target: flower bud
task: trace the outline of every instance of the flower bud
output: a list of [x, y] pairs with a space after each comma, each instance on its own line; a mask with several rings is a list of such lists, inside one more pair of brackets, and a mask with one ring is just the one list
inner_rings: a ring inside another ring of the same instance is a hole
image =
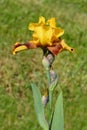
[[49, 93], [48, 89], [46, 89], [44, 95], [42, 97], [42, 103], [45, 107], [47, 103], [48, 103], [49, 99]]
[[42, 98], [42, 103], [45, 107], [46, 106], [49, 100], [49, 96], [47, 95], [43, 95]]
[[46, 69], [50, 67], [50, 64], [48, 59], [46, 59], [48, 58], [44, 56], [42, 62], [43, 65]]
[[48, 53], [47, 56], [44, 56], [42, 62], [43, 65], [46, 69], [50, 67], [53, 62], [55, 58], [53, 54], [52, 53]]
[[50, 91], [53, 91], [56, 86], [57, 86], [58, 82], [58, 77], [56, 73], [52, 70], [50, 70], [50, 74], [51, 80], [49, 88]]
[[51, 53], [50, 52], [47, 56], [48, 62], [49, 60], [50, 66], [52, 64], [55, 58], [53, 54]]
[[51, 82], [53, 82], [57, 77], [57, 75], [54, 70], [50, 70], [50, 74]]

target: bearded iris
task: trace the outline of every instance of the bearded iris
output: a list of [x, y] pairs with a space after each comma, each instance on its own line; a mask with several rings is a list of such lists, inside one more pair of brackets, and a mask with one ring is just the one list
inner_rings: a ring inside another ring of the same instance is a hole
[[[56, 72], [53, 69], [52, 65], [55, 59], [55, 55], [56, 55], [63, 51], [63, 50], [67, 50], [71, 52], [72, 52], [75, 50], [69, 46], [65, 43], [64, 39], [63, 39], [60, 37], [64, 34], [64, 30], [59, 27], [56, 26], [56, 22], [55, 18], [52, 18], [46, 21], [44, 17], [43, 16], [39, 17], [39, 22], [37, 23], [30, 23], [28, 29], [33, 32], [32, 37], [32, 39], [27, 42], [22, 44], [22, 43], [19, 42], [15, 43], [13, 51], [13, 54], [15, 54], [20, 51], [23, 50], [33, 49], [37, 48], [41, 48], [43, 51], [43, 55], [42, 64], [44, 67], [45, 68], [48, 81], [48, 85], [46, 87], [45, 92], [42, 97], [42, 101], [40, 92], [35, 84], [31, 84], [32, 89], [33, 93], [35, 107], [38, 121], [39, 121], [39, 123], [44, 130], [50, 130], [59, 129], [64, 130], [63, 113], [63, 102], [62, 91], [59, 95], [57, 99], [56, 105], [54, 110], [53, 99], [53, 94], [55, 89], [58, 85], [58, 76]], [[44, 113], [44, 107], [46, 106], [49, 101], [49, 113], [48, 117], [49, 121], [48, 122]]]
[[47, 50], [51, 52], [53, 55], [57, 55], [59, 53], [64, 50], [69, 50], [67, 51], [73, 52], [74, 49], [69, 46], [65, 43], [64, 39], [61, 39], [61, 37], [64, 33], [64, 30], [59, 27], [56, 27], [56, 22], [55, 18], [52, 18], [46, 21], [44, 17], [42, 16], [40, 17], [39, 18], [39, 22], [37, 23], [30, 23], [28, 29], [29, 27], [29, 30], [33, 31], [32, 38], [32, 39], [27, 42], [23, 44], [19, 42], [15, 43], [13, 51], [13, 54], [15, 54], [20, 51], [23, 50], [38, 48], [39, 47], [43, 49], [43, 50]]

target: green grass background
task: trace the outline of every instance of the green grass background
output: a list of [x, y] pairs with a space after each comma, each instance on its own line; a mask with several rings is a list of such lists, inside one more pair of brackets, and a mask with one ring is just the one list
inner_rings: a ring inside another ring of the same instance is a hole
[[[41, 130], [41, 129], [37, 121], [36, 115], [35, 115], [33, 98], [30, 83], [33, 82], [37, 84], [42, 92], [47, 84], [45, 73], [44, 69], [41, 62], [43, 54], [41, 49], [32, 50], [20, 52], [20, 53], [16, 55], [12, 55], [12, 50], [15, 42], [19, 41], [24, 42], [28, 41], [31, 37], [31, 33], [28, 29], [28, 24], [31, 22], [38, 22], [38, 17], [42, 15], [48, 19], [55, 16], [57, 22], [57, 26], [59, 26], [65, 30], [65, 33], [63, 37], [68, 45], [69, 45], [76, 49], [74, 55], [66, 51], [58, 55], [53, 65], [54, 69], [58, 73], [59, 77], [59, 86], [63, 89], [64, 103], [65, 129], [66, 130], [87, 130], [87, 0], [0, 0], [0, 130]], [[56, 98], [58, 94], [58, 89], [57, 87], [54, 94], [54, 98]]]

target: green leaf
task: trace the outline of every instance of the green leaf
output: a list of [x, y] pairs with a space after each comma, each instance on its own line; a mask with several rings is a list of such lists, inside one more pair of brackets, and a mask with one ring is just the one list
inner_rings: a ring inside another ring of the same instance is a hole
[[39, 90], [35, 84], [31, 84], [32, 90], [33, 92], [34, 102], [36, 113], [38, 120], [38, 121], [40, 125], [44, 130], [48, 130], [48, 126], [47, 122], [45, 118], [44, 111], [44, 107], [42, 103], [40, 91]]
[[62, 91], [61, 91], [58, 97], [56, 102], [55, 109], [52, 122], [51, 126], [51, 130], [64, 130], [64, 121], [63, 108], [63, 98]]

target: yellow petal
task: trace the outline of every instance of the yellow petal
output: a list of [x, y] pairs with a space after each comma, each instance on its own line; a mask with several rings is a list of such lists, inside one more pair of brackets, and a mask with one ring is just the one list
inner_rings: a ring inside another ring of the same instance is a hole
[[[40, 18], [39, 16], [39, 22], [37, 23], [30, 23], [29, 25], [29, 29], [33, 31], [34, 31], [33, 35], [32, 35], [34, 43], [37, 45], [42, 46], [52, 46], [54, 43], [54, 41], [58, 41], [58, 38], [64, 34], [64, 30], [60, 29], [62, 28], [58, 28], [57, 29], [56, 24], [55, 18], [53, 18], [49, 19], [46, 23], [45, 20], [45, 19], [42, 15]], [[35, 41], [36, 39], [36, 43]]]
[[30, 23], [28, 27], [29, 30], [34, 31], [36, 27], [41, 26], [45, 24], [45, 18], [42, 16], [39, 17], [39, 22], [37, 23]]
[[47, 21], [47, 22], [51, 28], [52, 27], [55, 28], [56, 26], [56, 22], [55, 18], [52, 18]]
[[39, 39], [32, 39], [34, 40], [30, 40], [30, 44], [31, 42], [34, 47], [35, 44], [36, 47], [40, 46]]
[[38, 24], [36, 23], [30, 23], [28, 27], [29, 30], [34, 31], [35, 29], [36, 26], [37, 28]]
[[54, 34], [56, 38], [58, 38], [64, 34], [64, 30], [60, 28], [55, 28], [55, 33]]
[[37, 44], [36, 41], [32, 41], [34, 40], [26, 42], [23, 44], [19, 43], [19, 42], [14, 45], [13, 54], [15, 54], [20, 51], [30, 49], [34, 49], [38, 47], [38, 43], [37, 45], [38, 41], [37, 40]]
[[41, 27], [37, 27], [35, 30], [35, 32], [33, 36], [35, 37], [33, 38], [37, 38], [41, 44], [42, 46], [51, 45], [52, 44], [51, 41], [53, 35], [53, 31], [52, 28], [51, 28], [47, 26], [39, 26]]
[[42, 16], [40, 16], [39, 19], [39, 23], [41, 24], [45, 24], [45, 18]]
[[14, 55], [18, 52], [22, 50], [29, 49], [24, 45], [22, 45], [16, 48], [14, 48], [13, 53]]
[[63, 50], [67, 50], [71, 52], [73, 52], [75, 50], [69, 46], [65, 43], [64, 38], [61, 42], [61, 44], [63, 48]]

